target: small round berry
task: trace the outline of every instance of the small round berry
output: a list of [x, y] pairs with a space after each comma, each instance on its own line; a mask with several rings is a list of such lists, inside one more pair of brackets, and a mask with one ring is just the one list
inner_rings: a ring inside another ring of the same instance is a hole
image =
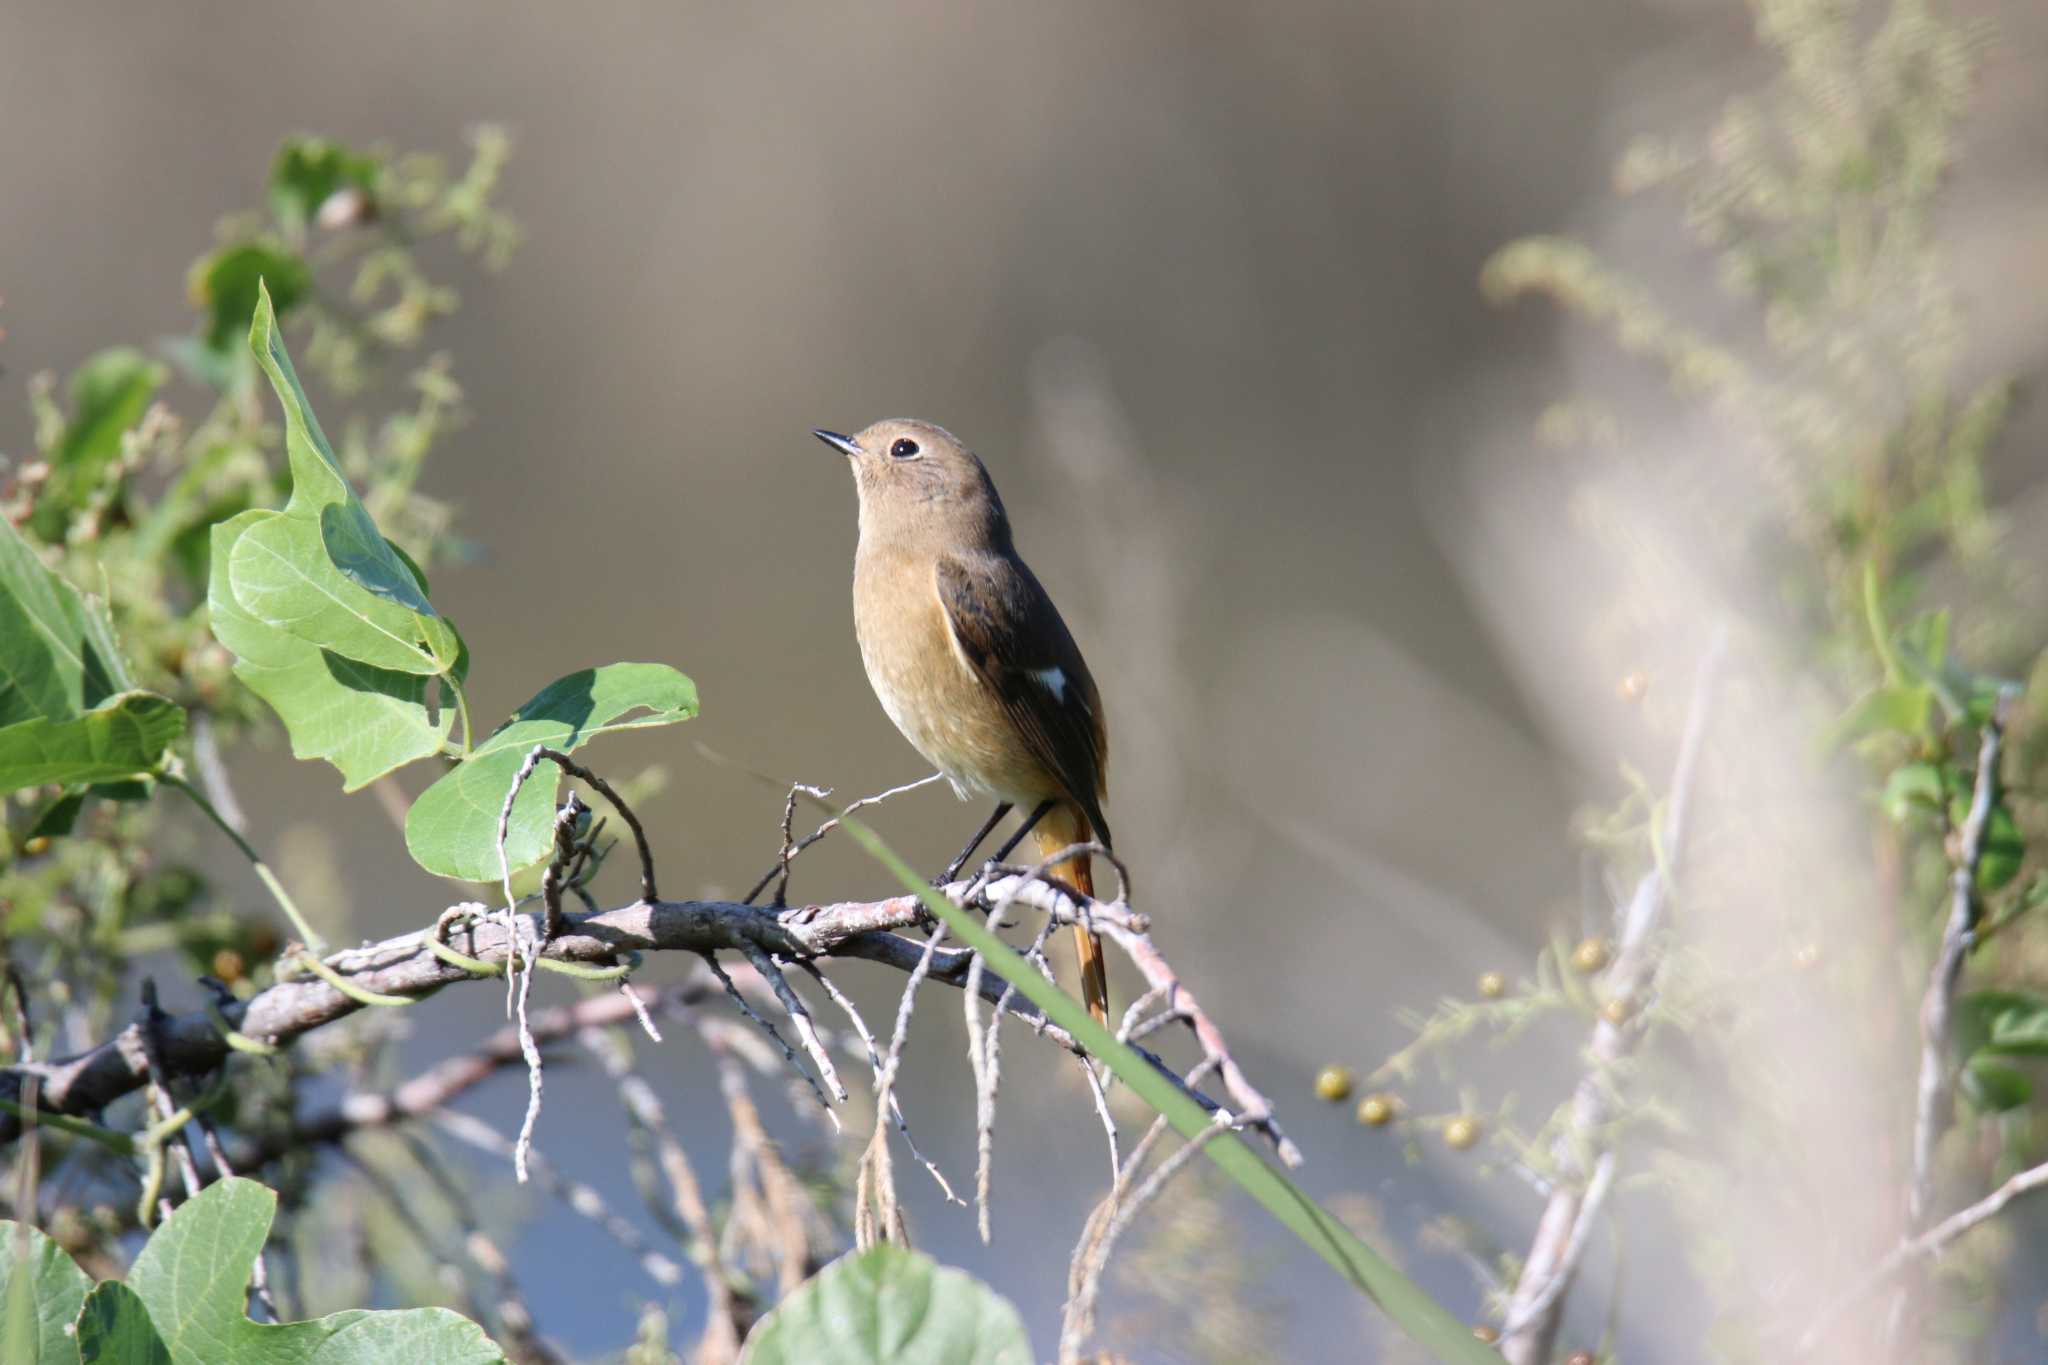
[[1478, 980], [1478, 990], [1481, 997], [1491, 1000], [1500, 998], [1506, 991], [1505, 977], [1499, 972], [1488, 972], [1481, 975]]
[[1469, 1116], [1460, 1116], [1449, 1121], [1444, 1127], [1444, 1140], [1453, 1150], [1462, 1151], [1469, 1150], [1477, 1143], [1481, 1135], [1481, 1124], [1476, 1118]]
[[1384, 1093], [1374, 1093], [1363, 1098], [1357, 1108], [1356, 1115], [1358, 1122], [1368, 1127], [1384, 1127], [1395, 1117], [1397, 1105], [1393, 1097]]
[[245, 961], [241, 953], [232, 948], [223, 947], [214, 954], [212, 960], [212, 974], [221, 981], [231, 985], [242, 979], [246, 969]]
[[1583, 940], [1575, 947], [1571, 956], [1571, 965], [1582, 974], [1591, 974], [1599, 971], [1606, 966], [1609, 960], [1609, 950], [1606, 941], [1598, 937], [1590, 937]]
[[1335, 1064], [1322, 1067], [1315, 1079], [1315, 1092], [1320, 1099], [1333, 1103], [1345, 1101], [1352, 1093], [1354, 1086], [1354, 1076], [1348, 1068]]
[[1600, 1012], [1601, 1018], [1606, 1022], [1617, 1027], [1627, 1023], [1634, 1013], [1634, 1005], [1627, 997], [1617, 997], [1606, 1001]]
[[49, 850], [52, 841], [49, 836], [39, 835], [27, 839], [23, 846], [24, 854], [31, 857], [41, 856]]
[[1473, 1336], [1482, 1342], [1490, 1345], [1499, 1342], [1499, 1331], [1489, 1324], [1476, 1324], [1472, 1329]]

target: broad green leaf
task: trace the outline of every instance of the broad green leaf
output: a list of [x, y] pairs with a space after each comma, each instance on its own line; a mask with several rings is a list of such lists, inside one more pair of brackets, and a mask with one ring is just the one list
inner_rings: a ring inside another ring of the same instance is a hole
[[354, 492], [310, 406], [278, 331], [268, 292], [258, 288], [248, 340], [260, 367], [269, 379], [285, 415], [287, 452], [294, 484], [286, 514], [315, 521], [334, 564], [353, 581], [372, 593], [429, 618], [435, 614], [411, 568], [393, 551]]
[[138, 424], [167, 374], [163, 366], [131, 348], [113, 348], [93, 356], [74, 373], [70, 385], [71, 409], [62, 436], [50, 457], [50, 476], [39, 495], [29, 524], [44, 542], [61, 542], [68, 516], [97, 485], [107, 465], [119, 455], [124, 434]]
[[188, 294], [194, 306], [204, 314], [203, 342], [215, 354], [228, 353], [262, 298], [267, 312], [274, 297], [277, 311], [288, 311], [311, 287], [311, 270], [300, 256], [269, 240], [245, 240], [222, 247], [195, 262], [188, 275]]
[[122, 1281], [108, 1280], [97, 1285], [87, 1297], [76, 1324], [76, 1357], [81, 1365], [173, 1365], [173, 1357], [156, 1329], [141, 1298]]
[[285, 724], [295, 757], [324, 759], [339, 769], [350, 792], [405, 764], [441, 751], [453, 718], [450, 705], [437, 721], [426, 704], [429, 680], [417, 674], [376, 669], [323, 649], [248, 614], [232, 598], [227, 571], [237, 540], [252, 527], [282, 514], [258, 510], [242, 514], [213, 528], [209, 601], [212, 632], [236, 656], [235, 675], [265, 699]]
[[1964, 1095], [1976, 1108], [1988, 1112], [2004, 1112], [2023, 1107], [2032, 1100], [2033, 1088], [2030, 1079], [2017, 1068], [1980, 1054], [1972, 1057], [1961, 1071], [1960, 1087]]
[[312, 644], [377, 668], [424, 674], [440, 673], [444, 666], [421, 639], [419, 614], [368, 592], [343, 575], [329, 557], [316, 522], [277, 513], [255, 523], [235, 541], [227, 568], [234, 599], [247, 614]]
[[185, 713], [176, 703], [154, 693], [135, 691], [117, 694], [89, 712], [64, 720], [36, 718], [0, 729], [0, 794], [43, 784], [68, 784], [120, 780], [157, 771], [165, 753], [185, 732]]
[[[494, 881], [501, 872], [497, 831], [504, 804], [518, 770], [535, 744], [568, 753], [602, 733], [673, 724], [697, 715], [698, 699], [692, 680], [666, 664], [622, 663], [567, 675], [536, 694], [457, 766], [415, 799], [406, 821], [407, 846], [418, 863], [431, 872], [466, 881]], [[512, 810], [505, 857], [514, 871], [538, 861], [549, 849], [559, 769], [545, 762], [522, 788]]]
[[918, 1252], [882, 1243], [863, 1253], [850, 1253], [831, 1263], [785, 1298], [749, 1335], [741, 1365], [807, 1365], [828, 1361], [836, 1365], [1031, 1365], [1034, 1359], [1018, 1311], [994, 1290], [960, 1270], [943, 1267]]
[[0, 517], [0, 726], [38, 717], [56, 719], [69, 718], [134, 685], [114, 643], [111, 631], [99, 609], [47, 566], [13, 526]]
[[0, 1220], [0, 1359], [61, 1362], [78, 1358], [69, 1333], [93, 1282], [54, 1241], [39, 1230], [8, 1220]]
[[380, 169], [378, 160], [328, 139], [308, 136], [288, 138], [281, 146], [272, 168], [268, 193], [272, 210], [281, 224], [296, 232], [315, 220], [321, 208], [335, 192], [349, 187], [368, 195], [374, 190]]
[[1923, 685], [1896, 684], [1877, 687], [1857, 700], [1836, 723], [1829, 735], [1829, 747], [1835, 747], [1878, 734], [1890, 733], [1911, 737], [1926, 733], [1934, 700], [1933, 689]]
[[276, 1194], [255, 1181], [231, 1178], [212, 1185], [174, 1211], [139, 1253], [125, 1281], [145, 1306], [175, 1365], [381, 1365], [391, 1362], [431, 1362], [435, 1365], [494, 1365], [504, 1357], [474, 1322], [440, 1308], [385, 1312], [350, 1310], [310, 1322], [260, 1325], [247, 1318], [246, 1303], [253, 1263], [263, 1246], [276, 1210]]
[[1880, 805], [1887, 817], [1896, 822], [1902, 822], [1915, 810], [1940, 811], [1943, 796], [1941, 770], [1933, 762], [1918, 761], [1896, 768], [1887, 780], [1880, 797]]

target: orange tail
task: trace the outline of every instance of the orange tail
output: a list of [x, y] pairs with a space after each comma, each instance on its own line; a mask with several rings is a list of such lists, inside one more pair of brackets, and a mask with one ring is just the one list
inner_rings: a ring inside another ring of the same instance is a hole
[[[1084, 1002], [1097, 1022], [1108, 1026], [1108, 992], [1105, 960], [1099, 938], [1086, 927], [1076, 924], [1073, 929]], [[1087, 817], [1073, 806], [1063, 804], [1048, 812], [1032, 832], [1040, 859], [1048, 857], [1073, 844], [1090, 840], [1094, 836]], [[1084, 854], [1053, 866], [1049, 872], [1086, 896], [1093, 896], [1092, 859]]]

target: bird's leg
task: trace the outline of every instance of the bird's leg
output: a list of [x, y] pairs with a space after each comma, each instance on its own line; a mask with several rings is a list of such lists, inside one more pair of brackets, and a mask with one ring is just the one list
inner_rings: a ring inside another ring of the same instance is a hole
[[933, 886], [942, 887], [951, 883], [958, 875], [968, 860], [995, 827], [1014, 808], [1010, 802], [1001, 802], [935, 882]]
[[1053, 799], [1048, 799], [1041, 802], [1022, 823], [1018, 829], [990, 860], [991, 864], [1001, 864], [1032, 830], [1052, 809], [1058, 803]]

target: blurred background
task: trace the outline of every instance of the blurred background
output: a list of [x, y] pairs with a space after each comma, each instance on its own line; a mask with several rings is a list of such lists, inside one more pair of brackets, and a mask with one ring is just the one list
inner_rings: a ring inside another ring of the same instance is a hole
[[[370, 2], [337, 8], [7, 6], [0, 14], [0, 327], [6, 392], [114, 342], [189, 331], [181, 278], [227, 208], [256, 203], [278, 138], [296, 130], [459, 155], [471, 124], [500, 122], [516, 142], [500, 195], [526, 239], [504, 273], [457, 273], [463, 307], [431, 340], [451, 353], [470, 418], [430, 463], [423, 489], [455, 504], [476, 561], [436, 573], [436, 601], [467, 634], [478, 716], [500, 716], [558, 673], [621, 658], [675, 663], [700, 685], [701, 719], [592, 748], [600, 771], [664, 770], [650, 818], [668, 895], [737, 893], [774, 861], [784, 785], [803, 779], [850, 799], [924, 774], [868, 692], [850, 626], [854, 501], [844, 467], [807, 432], [909, 414], [947, 425], [985, 458], [1011, 510], [1020, 546], [1061, 605], [1101, 682], [1115, 737], [1109, 810], [1160, 944], [1229, 1034], [1308, 1156], [1305, 1184], [1356, 1212], [1438, 1298], [1477, 1317], [1467, 1258], [1428, 1228], [1451, 1213], [1510, 1249], [1525, 1246], [1541, 1204], [1500, 1159], [1362, 1125], [1311, 1088], [1325, 1063], [1368, 1071], [1412, 1036], [1399, 1021], [1492, 971], [1527, 977], [1542, 946], [1588, 924], [1574, 810], [1622, 795], [1621, 761], [1664, 783], [1701, 635], [1631, 623], [1748, 607], [1742, 591], [1699, 588], [1702, 557], [1743, 581], [1741, 525], [1758, 485], [1714, 462], [1717, 438], [1668, 397], [1662, 373], [1544, 302], [1496, 308], [1479, 289], [1487, 258], [1525, 233], [1572, 233], [1705, 329], [1741, 327], [1671, 199], [1614, 197], [1616, 160], [1641, 132], [1700, 133], [1730, 94], [1770, 77], [1749, 8], [1726, 0], [1230, 5], [501, 6]], [[1966, 337], [1960, 375], [2038, 374], [2048, 349], [2048, 12], [2030, 0], [1956, 6], [1990, 24], [1958, 167], [1936, 220]], [[1049, 1354], [1072, 1245], [1109, 1172], [1085, 1093], [1020, 1033], [1008, 1050], [991, 1247], [906, 1164], [916, 1241], [1009, 1294]], [[417, 927], [457, 895], [410, 864], [381, 810], [275, 743], [232, 756], [255, 828], [316, 914], [369, 938]], [[545, 1197], [524, 1192], [513, 1250], [549, 1335], [590, 1354], [621, 1347], [642, 1298], [671, 1300], [684, 1335], [702, 1295], [640, 1282], [633, 1257]], [[1240, 1256], [1211, 1292], [1256, 1318], [1277, 1359], [1372, 1355], [1370, 1316], [1249, 1206], [1221, 1196], [1212, 1240]], [[1598, 467], [1651, 481], [1618, 495], [1617, 521], [1684, 562], [1668, 582], [1601, 548], [1583, 498], [1594, 466], [1537, 439], [1551, 400], [1591, 388], [1639, 433]], [[904, 1098], [921, 1146], [958, 1182], [973, 1172], [972, 1090], [949, 997], [920, 1011]], [[602, 1076], [552, 1072], [539, 1141], [560, 1165], [634, 1208]], [[1575, 1024], [1513, 1059], [1481, 1048], [1415, 1106], [1444, 1110], [1512, 1078], [1531, 1126], [1565, 1093], [1585, 1031]], [[2043, 411], [2023, 397], [1986, 473], [2022, 567], [2048, 561]], [[1217, 1358], [1204, 1313], [1170, 1312], [1172, 1255], [1149, 1282], [1112, 1284], [1106, 1340], [1146, 1362]], [[704, 1170], [727, 1141], [707, 1062], [687, 1041], [646, 1058]], [[917, 864], [937, 869], [985, 813], [928, 788], [882, 807], [875, 822]], [[1618, 1328], [1625, 1358], [1685, 1359], [1711, 1323], [1642, 1291]], [[497, 1025], [497, 992], [458, 989], [413, 1012], [417, 1062]], [[883, 892], [885, 876], [829, 841], [799, 863], [793, 895], [834, 900]], [[1649, 1235], [1634, 1276], [1688, 1302], [1685, 1259]], [[1603, 1330], [1605, 1251], [1567, 1335], [1589, 1346]], [[871, 1018], [887, 1017], [900, 977], [847, 971]], [[508, 1074], [472, 1107], [509, 1126], [525, 1096]], [[792, 1150], [818, 1150], [817, 1128], [786, 1106], [768, 1117]], [[27, 404], [0, 402], [0, 451], [31, 445]], [[313, 394], [330, 430], [375, 397]], [[254, 907], [261, 892], [225, 858], [219, 876]]]

